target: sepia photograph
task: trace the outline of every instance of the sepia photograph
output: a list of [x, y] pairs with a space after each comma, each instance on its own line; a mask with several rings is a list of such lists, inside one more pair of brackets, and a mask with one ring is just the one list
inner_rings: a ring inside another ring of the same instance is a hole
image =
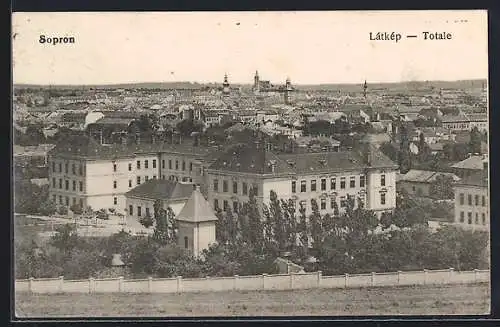
[[488, 14], [486, 10], [438, 10], [432, 11], [90, 12], [13, 12], [12, 17], [12, 91], [13, 228], [12, 293], [15, 319], [117, 318], [244, 317], [314, 317], [484, 315], [491, 314], [488, 62]]

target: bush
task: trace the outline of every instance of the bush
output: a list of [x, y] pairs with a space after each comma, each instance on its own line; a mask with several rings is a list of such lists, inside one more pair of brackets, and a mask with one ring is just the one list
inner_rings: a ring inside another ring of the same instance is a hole
[[57, 212], [59, 215], [63, 215], [64, 216], [68, 214], [68, 208], [65, 206], [59, 206], [57, 210]]

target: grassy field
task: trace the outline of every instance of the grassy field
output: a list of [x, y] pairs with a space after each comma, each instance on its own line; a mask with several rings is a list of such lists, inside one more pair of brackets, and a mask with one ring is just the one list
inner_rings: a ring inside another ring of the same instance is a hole
[[311, 315], [315, 316], [360, 315], [432, 315], [455, 314], [487, 314], [490, 310], [490, 285], [482, 284], [471, 285], [402, 287], [394, 287], [340, 290], [328, 289], [317, 289], [290, 291], [265, 291], [169, 294], [73, 294], [39, 295], [17, 294], [15, 306], [17, 317], [136, 317], [140, 316], [161, 317], [224, 316], [302, 316]]

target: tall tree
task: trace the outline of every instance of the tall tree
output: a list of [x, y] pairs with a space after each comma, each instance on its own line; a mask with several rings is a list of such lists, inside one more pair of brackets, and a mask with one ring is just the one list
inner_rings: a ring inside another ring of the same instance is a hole
[[477, 127], [475, 127], [471, 130], [470, 135], [470, 140], [469, 144], [471, 152], [474, 153], [481, 154], [481, 146], [482, 136]]
[[400, 172], [404, 174], [410, 170], [412, 166], [411, 157], [409, 146], [410, 145], [407, 126], [401, 122], [400, 129], [400, 147], [399, 152], [398, 163], [400, 167]]
[[177, 243], [177, 224], [173, 210], [169, 207], [166, 209], [163, 208], [162, 200], [156, 200], [153, 206], [154, 208], [154, 219], [156, 223], [153, 235], [153, 238], [163, 244], [173, 243]]
[[300, 204], [299, 211], [300, 216], [299, 221], [298, 227], [299, 233], [300, 242], [302, 247], [302, 252], [304, 256], [304, 258], [306, 258], [308, 254], [309, 244], [309, 238], [310, 230], [308, 224], [306, 213], [306, 210], [304, 205]]
[[313, 248], [318, 250], [321, 246], [322, 236], [322, 231], [321, 220], [322, 220], [318, 205], [316, 200], [312, 199], [311, 201], [312, 211], [311, 215], [309, 217], [310, 228], [312, 241], [313, 241]]

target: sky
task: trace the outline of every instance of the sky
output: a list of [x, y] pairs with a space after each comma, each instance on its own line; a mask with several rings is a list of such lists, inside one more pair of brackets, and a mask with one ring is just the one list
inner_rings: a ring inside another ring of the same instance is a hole
[[[226, 72], [231, 83], [252, 84], [256, 69], [262, 79], [278, 84], [290, 77], [293, 84], [348, 83], [361, 83], [366, 79], [369, 83], [430, 80], [486, 79], [488, 74], [487, 23], [487, 11], [449, 11], [340, 12], [167, 12], [61, 13], [13, 13], [13, 83], [18, 84], [99, 84], [184, 81], [221, 83]], [[395, 32], [404, 35], [399, 42], [370, 40], [369, 32]], [[39, 43], [40, 35], [64, 37], [73, 36], [76, 43], [52, 45]], [[452, 40], [422, 40], [423, 31], [452, 33]], [[418, 38], [406, 39], [405, 34], [418, 34]]]

